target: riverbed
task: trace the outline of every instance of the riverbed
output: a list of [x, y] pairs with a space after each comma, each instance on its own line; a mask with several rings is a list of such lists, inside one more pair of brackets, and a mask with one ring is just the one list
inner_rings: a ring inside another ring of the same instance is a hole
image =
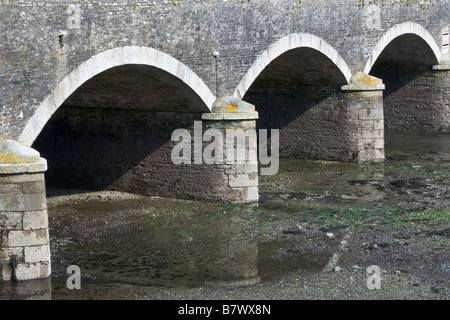
[[[450, 134], [392, 133], [386, 136], [386, 162], [374, 164], [341, 163], [328, 161], [281, 159], [278, 175], [260, 177], [260, 202], [256, 205], [242, 205], [226, 203], [212, 203], [141, 196], [110, 191], [92, 192], [84, 190], [47, 190], [52, 263], [51, 279], [27, 281], [22, 283], [0, 283], [0, 299], [291, 299], [450, 299]], [[72, 265], [79, 266], [81, 289], [69, 290], [67, 268]], [[376, 265], [380, 271], [380, 288], [370, 289], [368, 269]]]

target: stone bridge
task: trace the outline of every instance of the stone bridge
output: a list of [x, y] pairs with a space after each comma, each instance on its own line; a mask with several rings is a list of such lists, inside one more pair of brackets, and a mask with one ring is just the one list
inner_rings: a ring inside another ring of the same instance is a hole
[[279, 156], [354, 162], [378, 162], [384, 159], [384, 133], [388, 130], [450, 132], [450, 57], [448, 43], [450, 3], [446, 0], [245, 0], [188, 0], [182, 1], [150, 0], [80, 1], [0, 0], [0, 268], [0, 280], [21, 280], [50, 276], [50, 265], [45, 187], [70, 188], [98, 190], [106, 189], [169, 197], [246, 202], [258, 201], [258, 152], [254, 143], [249, 146], [250, 159], [244, 164], [226, 162], [210, 164], [194, 163], [173, 164], [171, 153], [176, 142], [171, 136], [175, 129], [186, 128], [194, 136], [209, 129], [225, 133], [227, 129], [279, 129]]

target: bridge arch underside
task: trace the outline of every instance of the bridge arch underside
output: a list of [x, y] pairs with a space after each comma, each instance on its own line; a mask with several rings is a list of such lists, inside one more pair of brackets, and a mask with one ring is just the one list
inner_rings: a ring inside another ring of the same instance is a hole
[[62, 105], [49, 120], [33, 145], [48, 162], [49, 166], [46, 176], [47, 187], [53, 188], [92, 190], [114, 190], [146, 195], [185, 198], [208, 199], [217, 195], [217, 188], [223, 185], [223, 172], [212, 166], [176, 165], [171, 162], [172, 141], [170, 136], [174, 130], [180, 128], [192, 130], [194, 121], [199, 119], [207, 107], [191, 88], [176, 77], [156, 67], [139, 65], [124, 65], [107, 70], [93, 77], [78, 88]]
[[422, 38], [414, 34], [404, 34], [391, 41], [383, 50], [376, 60], [369, 73], [374, 76], [382, 79], [385, 86], [383, 96], [385, 131], [415, 131], [450, 132], [450, 111], [448, 98], [450, 94], [450, 79], [448, 70], [437, 71], [431, 68], [439, 63], [429, 44]]
[[258, 128], [280, 129], [280, 157], [345, 161], [357, 161], [358, 151], [358, 129], [356, 123], [357, 119], [347, 107], [347, 103], [341, 91], [341, 86], [348, 83], [343, 73], [329, 58], [317, 50], [306, 47], [301, 47], [286, 52], [271, 62], [259, 75], [244, 95], [243, 100], [254, 104], [259, 113]]

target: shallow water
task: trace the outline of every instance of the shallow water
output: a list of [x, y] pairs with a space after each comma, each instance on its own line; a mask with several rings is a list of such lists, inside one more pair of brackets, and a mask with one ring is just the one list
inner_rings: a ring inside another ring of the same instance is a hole
[[[386, 136], [386, 162], [379, 164], [358, 164], [288, 159], [280, 160], [280, 171], [276, 176], [260, 176], [260, 205], [247, 206], [144, 197], [107, 192], [99, 193], [76, 193], [72, 195], [57, 195], [57, 190], [51, 190], [48, 199], [52, 262], [52, 278], [20, 283], [0, 283], [0, 299], [40, 298], [49, 299], [128, 299], [141, 298], [139, 293], [146, 288], [181, 288], [253, 286], [299, 270], [314, 273], [322, 273], [338, 248], [341, 238], [327, 238], [322, 231], [305, 235], [304, 226], [311, 223], [308, 216], [346, 213], [349, 222], [360, 219], [367, 213], [368, 208], [414, 208], [425, 207], [448, 211], [450, 207], [450, 134], [397, 133]], [[82, 290], [70, 290], [65, 286], [69, 275], [65, 272], [70, 265], [80, 266]], [[338, 236], [347, 225], [332, 225], [334, 233]]]

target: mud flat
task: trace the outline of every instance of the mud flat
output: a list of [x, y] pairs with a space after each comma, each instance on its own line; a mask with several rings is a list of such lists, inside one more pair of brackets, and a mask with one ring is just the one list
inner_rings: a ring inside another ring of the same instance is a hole
[[[387, 144], [387, 162], [362, 165], [310, 160], [284, 159], [280, 162], [280, 172], [275, 176], [262, 176], [260, 180], [260, 204], [252, 206], [145, 197], [111, 191], [56, 190], [48, 189], [48, 197], [53, 277], [45, 281], [22, 284], [0, 283], [0, 299], [40, 298], [47, 299], [280, 299], [450, 299], [450, 156], [448, 135], [428, 137], [435, 143], [424, 143], [412, 153], [407, 143]], [[81, 290], [68, 290], [66, 286], [68, 265], [78, 265], [81, 270]], [[371, 266], [378, 266], [380, 271], [380, 289], [369, 290], [367, 269]]]

